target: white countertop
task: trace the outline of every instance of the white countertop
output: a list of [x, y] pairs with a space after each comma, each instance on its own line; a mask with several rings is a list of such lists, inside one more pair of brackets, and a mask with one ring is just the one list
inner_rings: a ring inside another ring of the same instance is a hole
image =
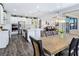
[[26, 29], [27, 31], [32, 30], [39, 30], [40, 31], [44, 29], [37, 28], [33, 28], [31, 29]]

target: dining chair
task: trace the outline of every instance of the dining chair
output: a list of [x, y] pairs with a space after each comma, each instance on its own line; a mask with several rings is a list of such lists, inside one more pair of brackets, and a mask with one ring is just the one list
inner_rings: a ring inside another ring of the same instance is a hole
[[42, 40], [35, 40], [34, 38], [30, 36], [31, 41], [34, 51], [34, 56], [45, 56], [43, 47], [42, 46]]
[[79, 46], [79, 38], [75, 38], [78, 40], [76, 46], [76, 56], [78, 56]]
[[78, 56], [78, 48], [79, 38], [73, 38], [71, 41], [71, 42], [69, 46], [69, 48], [68, 48], [63, 51], [60, 52], [65, 56]]
[[78, 45], [78, 38], [73, 38], [69, 46], [69, 56], [73, 55], [76, 56], [78, 55], [78, 47], [77, 49]]

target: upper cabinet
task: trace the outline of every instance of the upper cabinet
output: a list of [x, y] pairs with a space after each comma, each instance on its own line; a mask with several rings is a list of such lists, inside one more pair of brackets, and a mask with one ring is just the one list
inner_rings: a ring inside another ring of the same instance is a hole
[[0, 3], [0, 23], [1, 25], [4, 24], [3, 17], [3, 7]]

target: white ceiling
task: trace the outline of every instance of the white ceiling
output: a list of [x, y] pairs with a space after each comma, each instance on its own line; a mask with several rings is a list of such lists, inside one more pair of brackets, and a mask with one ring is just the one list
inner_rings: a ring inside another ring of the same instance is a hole
[[53, 14], [53, 12], [64, 9], [65, 8], [71, 7], [72, 6], [76, 4], [64, 3], [3, 3], [4, 7], [7, 11], [8, 12], [12, 14], [19, 15], [29, 16], [33, 16], [37, 17], [50, 14]]
[[65, 14], [63, 14], [71, 17], [74, 17], [79, 18], [79, 9]]

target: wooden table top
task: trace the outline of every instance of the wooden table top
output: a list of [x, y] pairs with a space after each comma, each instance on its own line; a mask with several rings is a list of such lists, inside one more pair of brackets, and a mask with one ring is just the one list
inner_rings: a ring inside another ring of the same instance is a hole
[[76, 37], [73, 35], [68, 35], [70, 34], [66, 35], [62, 38], [61, 38], [57, 35], [53, 36], [45, 37], [40, 38], [42, 39], [42, 41], [44, 49], [48, 51], [51, 55], [54, 55], [59, 52], [63, 50], [68, 47], [73, 37]]
[[70, 34], [76, 35], [79, 36], [79, 30], [70, 30]]

